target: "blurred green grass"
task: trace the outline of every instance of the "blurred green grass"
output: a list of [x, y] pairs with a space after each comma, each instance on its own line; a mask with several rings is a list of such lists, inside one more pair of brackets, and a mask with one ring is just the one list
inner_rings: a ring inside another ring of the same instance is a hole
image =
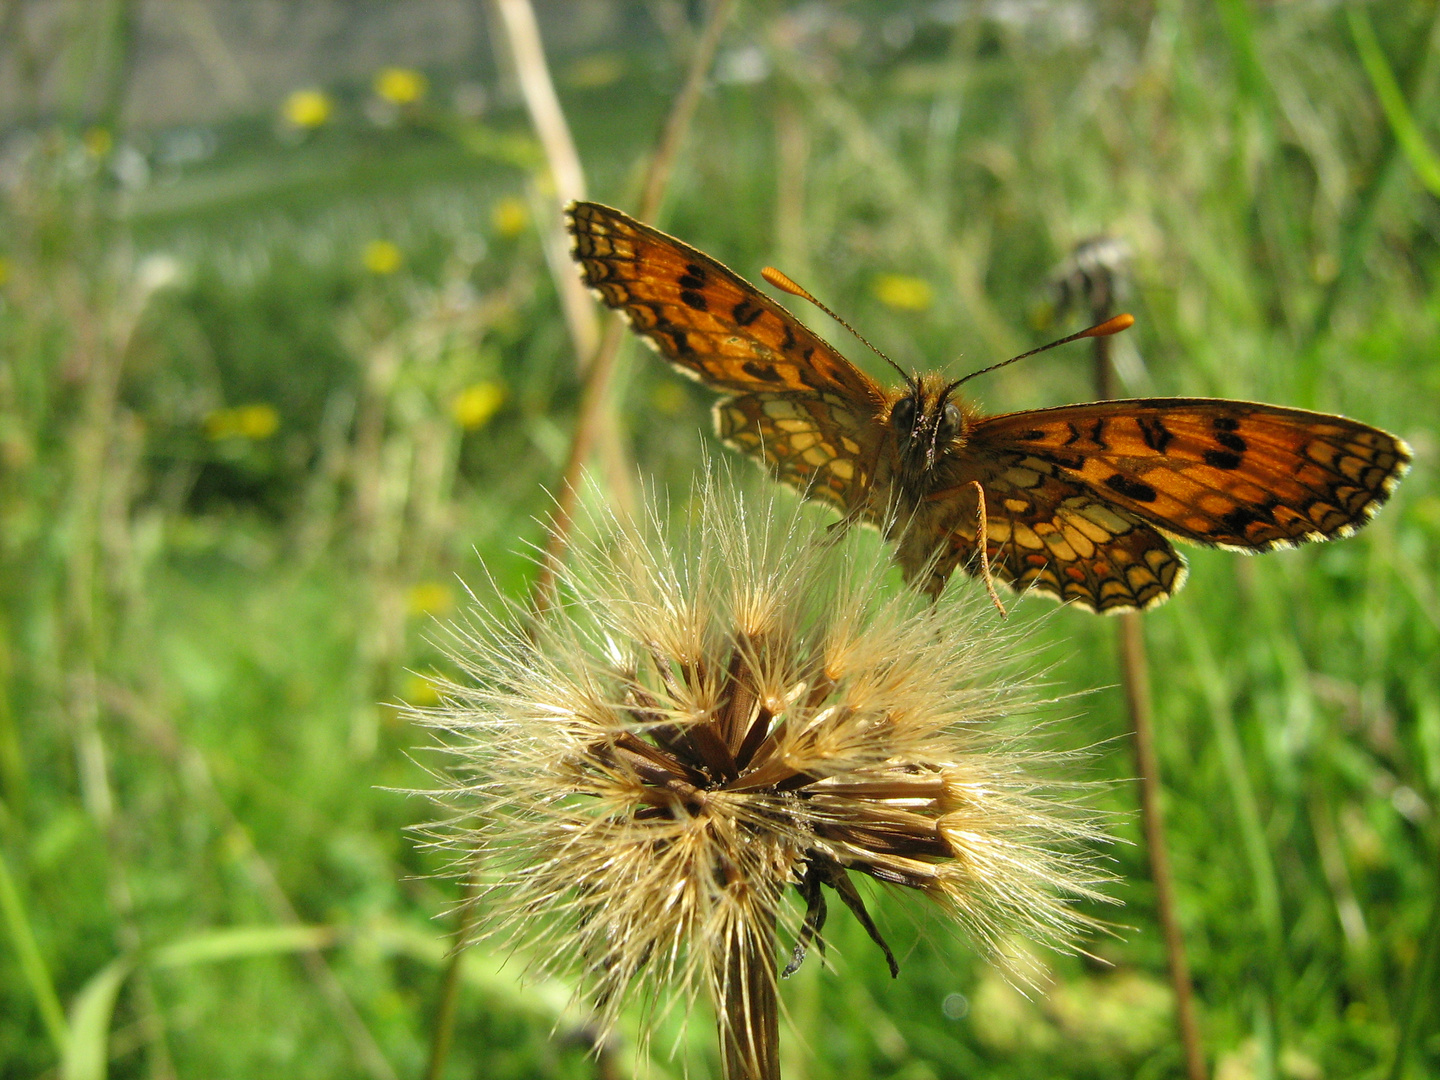
[[[478, 121], [433, 105], [383, 129], [364, 120], [364, 88], [339, 88], [329, 124], [281, 139], [270, 116], [219, 129], [216, 155], [124, 190], [109, 167], [125, 132], [100, 149], [80, 117], [11, 134], [0, 243], [0, 854], [13, 887], [0, 963], [0, 1077], [56, 1074], [53, 1000], [70, 1009], [119, 956], [136, 965], [120, 985], [109, 1045], [113, 1075], [354, 1074], [358, 1053], [291, 938], [272, 938], [205, 964], [164, 948], [283, 921], [267, 873], [306, 925], [334, 929], [327, 962], [397, 1074], [419, 1074], [430, 1037], [447, 909], [459, 893], [403, 834], [431, 810], [396, 791], [429, 783], [406, 751], [426, 741], [388, 703], [423, 699], [430, 622], [465, 602], [456, 574], [481, 595], [523, 596], [579, 393], [574, 363], [540, 245], [548, 204], [523, 112], [504, 100]], [[1212, 1067], [1220, 1078], [1421, 1075], [1440, 1072], [1433, 995], [1418, 993], [1406, 1072], [1389, 1070], [1435, 924], [1440, 773], [1440, 550], [1438, 206], [1397, 154], [1342, 10], [1310, 4], [1191, 6], [743, 4], [657, 223], [752, 277], [769, 261], [803, 282], [905, 365], [966, 371], [1028, 346], [1047, 276], [1077, 240], [1104, 230], [1135, 250], [1136, 393], [1228, 395], [1344, 412], [1407, 437], [1416, 468], [1375, 523], [1352, 541], [1252, 560], [1195, 551], [1187, 590], [1147, 619], [1175, 871]], [[1055, 991], [1026, 1002], [918, 910], [877, 900], [904, 969], [894, 984], [855, 925], [832, 923], [838, 973], [809, 964], [782, 992], [808, 1053], [787, 1049], [789, 1077], [1181, 1076], [1143, 850], [1114, 849], [1126, 933], [1092, 947], [1110, 966], [1057, 957]], [[595, 198], [625, 206], [680, 73], [660, 35], [557, 73]], [[580, 1039], [550, 1036], [556, 1013], [505, 982], [521, 961], [466, 984], [449, 1076], [593, 1076]], [[626, 443], [647, 480], [682, 494], [708, 440], [710, 395], [637, 352], [616, 395]], [[1118, 682], [1109, 623], [1029, 601], [1016, 614], [1045, 642], [1058, 692], [1083, 693]], [[1379, 43], [1434, 145], [1431, 4], [1370, 7]], [[1092, 397], [1084, 356], [1061, 350], [1000, 372], [977, 389], [992, 412]], [[1102, 688], [1067, 704], [1061, 742], [1096, 747], [1089, 776], [1132, 776], [1121, 695]], [[921, 312], [886, 306], [876, 284], [887, 273], [925, 281], [934, 301]], [[455, 403], [477, 385], [503, 395], [497, 411], [462, 423]], [[1121, 837], [1139, 841], [1132, 788], [1107, 794]], [[374, 241], [399, 249], [393, 270], [366, 268]], [[879, 376], [878, 367], [817, 316], [822, 331]]]

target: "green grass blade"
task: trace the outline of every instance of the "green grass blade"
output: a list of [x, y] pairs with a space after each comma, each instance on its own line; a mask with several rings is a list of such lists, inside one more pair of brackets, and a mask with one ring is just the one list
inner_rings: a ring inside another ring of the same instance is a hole
[[75, 998], [70, 1015], [70, 1036], [60, 1067], [60, 1080], [103, 1080], [107, 1073], [109, 1053], [109, 1034], [115, 1003], [121, 986], [134, 967], [128, 957], [119, 957], [109, 963], [90, 979]]
[[64, 1014], [47, 967], [37, 944], [20, 894], [2, 851], [0, 851], [0, 907], [3, 911], [6, 925], [26, 979], [51, 1041], [57, 1053], [63, 1055], [67, 1046], [68, 1036]]
[[1368, 14], [1361, 6], [1352, 4], [1346, 10], [1349, 27], [1362, 63], [1399, 147], [1418, 178], [1432, 194], [1440, 196], [1440, 159], [1429, 146], [1414, 119], [1404, 94], [1380, 46]]
[[222, 928], [190, 935], [155, 951], [151, 959], [156, 968], [169, 968], [281, 953], [309, 951], [332, 945], [339, 935], [330, 927], [260, 925]]

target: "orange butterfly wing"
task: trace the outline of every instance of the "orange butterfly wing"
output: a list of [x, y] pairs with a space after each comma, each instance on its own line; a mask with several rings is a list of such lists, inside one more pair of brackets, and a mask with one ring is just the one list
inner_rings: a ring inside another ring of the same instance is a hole
[[955, 567], [977, 574], [975, 497], [969, 481], [978, 480], [986, 493], [987, 554], [995, 577], [1005, 582], [1099, 611], [1142, 609], [1163, 602], [1185, 579], [1184, 562], [1166, 537], [1250, 553], [1349, 535], [1377, 511], [1408, 467], [1411, 452], [1402, 439], [1343, 417], [1237, 401], [1202, 399], [1144, 399], [1105, 402], [1001, 415], [976, 421], [947, 473], [946, 484], [929, 498], [942, 504], [941, 546], [903, 539], [899, 556], [910, 577], [929, 567], [928, 590], [937, 594]]
[[1164, 534], [1060, 469], [1025, 453], [966, 447], [955, 454], [946, 471], [952, 484], [928, 495], [916, 517], [926, 525], [902, 533], [896, 555], [908, 580], [922, 578], [921, 588], [937, 596], [957, 567], [977, 576], [983, 571], [977, 553], [978, 517], [974, 481], [984, 490], [987, 554], [991, 576], [1019, 591], [1026, 589], [1099, 612], [1144, 609], [1161, 603], [1181, 587], [1186, 577], [1186, 565]]
[[584, 281], [607, 305], [624, 313], [634, 330], [684, 372], [717, 389], [820, 395], [834, 405], [871, 415], [885, 402], [884, 390], [786, 310], [711, 257], [616, 210], [594, 203], [578, 202], [567, 208], [567, 221]]
[[1251, 553], [1350, 535], [1379, 509], [1407, 469], [1412, 454], [1402, 439], [1344, 417], [1239, 401], [1182, 398], [1111, 401], [990, 417], [974, 425], [967, 450], [1020, 452], [1086, 485], [1107, 503], [1186, 541]]
[[764, 462], [776, 479], [847, 512], [858, 504], [872, 477], [884, 430], [876, 418], [887, 402], [883, 389], [778, 304], [712, 258], [613, 209], [591, 203], [575, 203], [567, 214], [584, 280], [606, 304], [624, 313], [633, 328], [681, 371], [715, 388], [741, 392], [715, 404], [717, 435], [729, 445]]

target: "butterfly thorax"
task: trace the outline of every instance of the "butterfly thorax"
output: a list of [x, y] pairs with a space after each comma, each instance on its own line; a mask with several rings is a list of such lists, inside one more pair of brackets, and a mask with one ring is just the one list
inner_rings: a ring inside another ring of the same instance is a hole
[[965, 446], [967, 434], [976, 414], [954, 395], [955, 383], [945, 383], [939, 375], [930, 374], [915, 377], [891, 406], [887, 420], [895, 446], [894, 479], [899, 494], [911, 501], [921, 498], [942, 479], [943, 467], [950, 457]]

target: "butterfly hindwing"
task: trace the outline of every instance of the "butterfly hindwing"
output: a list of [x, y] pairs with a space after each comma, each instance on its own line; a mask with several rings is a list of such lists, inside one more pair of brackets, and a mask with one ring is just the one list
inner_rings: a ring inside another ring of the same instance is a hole
[[1182, 586], [1186, 575], [1185, 562], [1161, 532], [1092, 492], [1087, 484], [1070, 478], [1058, 467], [1027, 467], [1024, 456], [979, 454], [969, 457], [956, 477], [961, 482], [932, 496], [941, 543], [938, 549], [923, 546], [923, 530], [902, 539], [898, 556], [908, 578], [930, 573], [922, 588], [937, 596], [956, 567], [978, 576], [983, 571], [976, 544], [979, 523], [973, 479], [979, 482], [985, 498], [987, 552], [990, 574], [1016, 590], [1031, 590], [1056, 600], [1103, 612], [1149, 608], [1165, 600]]
[[874, 422], [824, 398], [791, 394], [753, 393], [723, 399], [714, 406], [716, 432], [725, 443], [764, 462], [773, 477], [808, 496], [826, 501], [846, 513], [859, 503], [872, 478], [876, 454]]

